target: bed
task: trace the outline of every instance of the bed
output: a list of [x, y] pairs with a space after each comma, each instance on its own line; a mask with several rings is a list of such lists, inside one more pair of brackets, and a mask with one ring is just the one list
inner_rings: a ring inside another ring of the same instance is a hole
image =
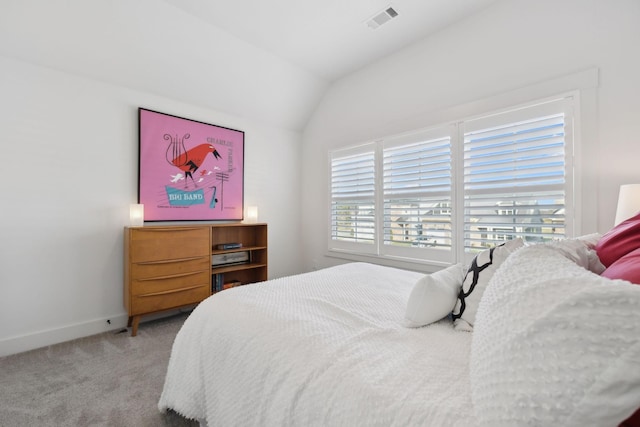
[[407, 296], [422, 274], [365, 263], [353, 263], [314, 272], [226, 290], [201, 303], [190, 316], [176, 339], [164, 391], [160, 404], [161, 409], [172, 408], [186, 417], [208, 422], [210, 426], [351, 425], [425, 425], [429, 419], [437, 425], [468, 426], [473, 420], [468, 381], [468, 360], [471, 338], [467, 333], [454, 331], [446, 320], [426, 328], [407, 328], [402, 325]]
[[[617, 426], [640, 407], [640, 287], [622, 279], [611, 279], [593, 271], [598, 262], [593, 238], [481, 252], [472, 265], [481, 266], [484, 253], [494, 264], [473, 275], [466, 266], [455, 265], [431, 275], [365, 263], [351, 263], [307, 273], [229, 289], [208, 298], [193, 311], [176, 337], [159, 406], [160, 411], [171, 410], [209, 426], [517, 426], [522, 425]], [[446, 316], [409, 320], [409, 309], [419, 293], [420, 302], [447, 301]], [[466, 299], [467, 313], [458, 316], [461, 295], [468, 294], [467, 278], [482, 295]], [[432, 292], [440, 284], [440, 299]], [[452, 285], [455, 289], [454, 301], [449, 299]]]

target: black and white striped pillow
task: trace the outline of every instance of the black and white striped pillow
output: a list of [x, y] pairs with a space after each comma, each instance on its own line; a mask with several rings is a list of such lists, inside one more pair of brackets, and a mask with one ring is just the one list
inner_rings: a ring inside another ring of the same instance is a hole
[[518, 238], [507, 242], [499, 246], [493, 248], [487, 249], [476, 255], [467, 271], [452, 314], [455, 328], [459, 330], [472, 331], [475, 318], [480, 300], [485, 289], [494, 273], [509, 255], [524, 245], [523, 239]]

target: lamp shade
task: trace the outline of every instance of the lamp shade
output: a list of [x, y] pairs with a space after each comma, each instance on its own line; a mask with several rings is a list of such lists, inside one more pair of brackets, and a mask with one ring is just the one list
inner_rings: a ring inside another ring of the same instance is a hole
[[248, 206], [246, 210], [246, 222], [249, 223], [257, 223], [258, 219], [258, 207], [256, 206]]
[[144, 204], [130, 204], [130, 226], [142, 226], [144, 223]]
[[640, 184], [628, 184], [620, 186], [615, 222], [615, 226], [639, 213], [640, 211]]

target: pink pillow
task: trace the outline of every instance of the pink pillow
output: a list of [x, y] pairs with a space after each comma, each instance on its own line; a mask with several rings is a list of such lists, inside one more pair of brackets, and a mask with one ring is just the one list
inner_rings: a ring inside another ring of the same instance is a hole
[[627, 419], [620, 424], [619, 427], [640, 427], [640, 407], [638, 410]]
[[640, 248], [639, 248], [623, 256], [608, 267], [601, 275], [610, 279], [622, 279], [636, 284], [640, 284]]
[[640, 213], [635, 216], [626, 220], [619, 224], [602, 236], [596, 245], [596, 252], [602, 263], [605, 267], [609, 267], [614, 262], [630, 252], [640, 247]]

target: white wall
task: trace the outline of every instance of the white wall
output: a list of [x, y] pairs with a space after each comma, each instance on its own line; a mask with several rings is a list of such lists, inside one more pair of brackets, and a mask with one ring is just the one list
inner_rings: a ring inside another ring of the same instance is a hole
[[0, 138], [2, 150], [2, 201], [0, 214], [0, 356], [124, 326], [126, 314], [123, 304], [123, 228], [128, 222], [128, 207], [137, 197], [138, 139], [137, 110], [139, 106], [245, 131], [245, 205], [259, 205], [259, 221], [269, 223], [269, 277], [300, 273], [299, 234], [290, 230], [297, 230], [300, 216], [299, 181], [300, 133], [268, 125], [258, 121], [231, 115], [144, 92], [0, 56]]
[[4, 178], [2, 182], [0, 273], [0, 356], [124, 326], [126, 318], [122, 300], [123, 263], [122, 256], [123, 227], [128, 221], [128, 205], [137, 199], [137, 110], [138, 106], [245, 131], [245, 205], [258, 205], [260, 221], [269, 223], [269, 277], [277, 277], [302, 271], [299, 247], [300, 131], [328, 83], [165, 2], [154, 0], [92, 2], [69, 0], [64, 2], [5, 0], [0, 15], [0, 135]]
[[251, 117], [287, 129], [301, 130], [328, 84], [309, 72], [250, 44], [162, 0], [116, 0], [102, 1], [66, 0], [62, 2], [46, 0], [3, 0], [0, 15], [0, 55], [39, 64], [146, 92], [158, 94], [242, 117]]
[[435, 124], [451, 115], [445, 112], [465, 111], [461, 106], [482, 107], [480, 100], [495, 99], [506, 93], [520, 93], [548, 86], [547, 82], [595, 67], [600, 75], [597, 88], [585, 90], [585, 96], [596, 108], [582, 113], [588, 120], [582, 124], [579, 148], [583, 187], [579, 227], [581, 233], [609, 230], [613, 222], [619, 184], [640, 182], [637, 163], [640, 158], [640, 145], [637, 140], [640, 129], [640, 59], [636, 53], [640, 39], [640, 3], [636, 0], [542, 0], [538, 1], [510, 0], [499, 2], [485, 11], [345, 78], [333, 85], [325, 96], [305, 129], [303, 153], [303, 217], [305, 265], [308, 269], [333, 265], [343, 261], [327, 257], [328, 217], [328, 186], [327, 151], [331, 148], [353, 144]]
[[[0, 15], [0, 136], [3, 172], [0, 218], [0, 356], [122, 326], [126, 318], [122, 301], [122, 233], [128, 218], [128, 205], [137, 199], [137, 106], [144, 107], [246, 131], [245, 203], [259, 205], [261, 221], [269, 222], [270, 277], [277, 277], [339, 262], [325, 256], [327, 231], [327, 149], [425, 126], [439, 117], [437, 112], [597, 66], [600, 77], [594, 123], [586, 124], [590, 135], [583, 135], [583, 178], [591, 185], [585, 186], [584, 210], [594, 212], [583, 231], [606, 230], [613, 221], [618, 184], [640, 181], [636, 166], [640, 145], [632, 137], [640, 133], [640, 60], [636, 54], [640, 31], [640, 4], [635, 0], [504, 0], [486, 11], [403, 50], [336, 83], [327, 93], [302, 136], [296, 131], [325, 88], [327, 84], [218, 30], [200, 26], [197, 20], [164, 3], [150, 0], [89, 3], [79, 0], [64, 2], [7, 0]], [[211, 41], [210, 52], [189, 43], [202, 39]]]

